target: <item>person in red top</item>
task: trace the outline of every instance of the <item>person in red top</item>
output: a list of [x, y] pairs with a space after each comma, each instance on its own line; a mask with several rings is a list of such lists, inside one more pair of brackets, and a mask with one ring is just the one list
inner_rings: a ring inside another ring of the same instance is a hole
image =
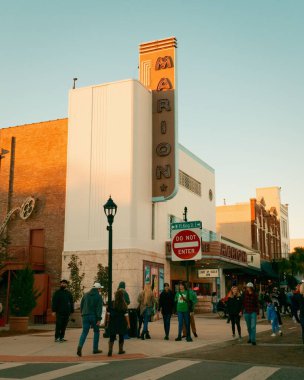
[[257, 316], [259, 313], [259, 307], [258, 296], [254, 291], [254, 287], [253, 283], [249, 282], [246, 286], [246, 290], [244, 295], [243, 300], [242, 308], [247, 327], [249, 339], [248, 337], [248, 343], [251, 343], [252, 345], [256, 345], [256, 330]]

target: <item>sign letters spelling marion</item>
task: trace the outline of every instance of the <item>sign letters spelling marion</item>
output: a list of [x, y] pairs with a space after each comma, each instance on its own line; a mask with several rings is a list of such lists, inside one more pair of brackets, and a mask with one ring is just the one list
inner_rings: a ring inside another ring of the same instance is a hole
[[140, 54], [140, 80], [148, 89], [152, 90], [152, 99], [153, 103], [152, 110], [153, 137], [152, 158], [152, 197], [154, 202], [160, 201], [164, 201], [173, 197], [176, 193], [178, 183], [176, 161], [177, 150], [176, 146], [177, 142], [176, 133], [177, 128], [175, 100], [176, 92], [175, 84], [176, 56], [176, 48], [177, 40], [173, 37], [162, 40], [158, 40], [141, 44], [139, 48]]

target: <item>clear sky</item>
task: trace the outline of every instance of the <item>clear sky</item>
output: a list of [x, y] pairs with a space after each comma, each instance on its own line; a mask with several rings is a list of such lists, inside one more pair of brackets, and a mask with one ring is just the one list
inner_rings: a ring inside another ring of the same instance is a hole
[[281, 186], [282, 190], [282, 202], [289, 204], [291, 237], [304, 237], [304, 151], [303, 147], [304, 135], [304, 0], [299, 0], [81, 0], [0, 0], [0, 128], [34, 122], [67, 117], [68, 93], [73, 77], [78, 77], [77, 87], [124, 79], [138, 77], [138, 43], [174, 36], [178, 38], [179, 141], [215, 169], [217, 204], [241, 202], [255, 196], [255, 187]]

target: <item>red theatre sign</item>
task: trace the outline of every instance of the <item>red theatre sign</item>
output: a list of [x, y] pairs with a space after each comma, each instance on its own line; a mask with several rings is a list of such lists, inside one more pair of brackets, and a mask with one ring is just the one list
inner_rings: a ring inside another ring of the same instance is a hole
[[175, 223], [171, 224], [172, 246], [172, 261], [196, 260], [200, 260], [202, 256], [201, 251], [201, 222], [185, 222], [181, 223]]

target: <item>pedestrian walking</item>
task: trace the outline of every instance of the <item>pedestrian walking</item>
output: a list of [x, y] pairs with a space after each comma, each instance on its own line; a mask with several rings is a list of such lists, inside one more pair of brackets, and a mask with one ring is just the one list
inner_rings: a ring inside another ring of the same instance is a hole
[[274, 287], [271, 294], [270, 293], [270, 298], [272, 302], [273, 303], [277, 314], [279, 324], [280, 328], [282, 325], [282, 321], [280, 311], [281, 306], [280, 303], [280, 294], [277, 287]]
[[151, 339], [151, 337], [148, 330], [148, 324], [152, 315], [153, 310], [155, 302], [156, 302], [150, 284], [146, 284], [143, 291], [139, 294], [138, 299], [139, 308], [140, 316], [142, 316], [143, 320], [143, 330], [140, 336], [142, 340], [147, 339]]
[[[130, 304], [130, 298], [128, 292], [126, 290], [126, 283], [123, 281], [121, 281], [118, 286], [117, 290], [121, 289], [123, 292], [125, 302], [127, 306], [127, 308]], [[128, 332], [129, 331], [127, 331], [124, 337], [124, 339], [130, 339]]]
[[128, 307], [130, 304], [130, 298], [128, 292], [126, 290], [126, 283], [123, 281], [121, 281], [118, 286], [117, 290], [122, 289], [125, 302]]
[[169, 284], [168, 283], [164, 283], [164, 289], [161, 293], [159, 299], [158, 311], [161, 311], [163, 318], [164, 327], [165, 335], [164, 339], [169, 341], [170, 325], [171, 317], [174, 311], [174, 305], [175, 307], [174, 299], [174, 295], [170, 288]]
[[99, 348], [99, 342], [100, 332], [99, 328], [101, 321], [103, 303], [101, 294], [102, 284], [95, 282], [91, 290], [84, 295], [81, 301], [80, 308], [81, 313], [82, 317], [82, 333], [80, 337], [79, 342], [77, 349], [77, 355], [81, 357], [82, 355], [82, 348], [89, 332], [90, 328], [92, 328], [94, 333], [93, 340], [93, 354], [97, 354], [103, 352]]
[[256, 330], [257, 316], [259, 313], [259, 308], [258, 297], [254, 291], [254, 287], [253, 283], [249, 282], [246, 286], [246, 290], [243, 299], [242, 308], [248, 331], [248, 343], [251, 343], [252, 345], [256, 345]]
[[123, 288], [121, 288], [116, 291], [114, 300], [107, 310], [107, 317], [109, 336], [110, 334], [109, 344], [108, 357], [112, 356], [113, 348], [117, 333], [119, 336], [119, 349], [118, 354], [123, 354], [126, 352], [123, 350], [124, 342], [124, 337], [130, 327], [129, 315], [128, 314], [128, 308], [125, 299]]
[[217, 308], [218, 298], [216, 292], [212, 292], [211, 298], [212, 308], [212, 312], [215, 313], [217, 312]]
[[65, 337], [65, 333], [66, 329], [70, 316], [74, 311], [74, 305], [72, 293], [67, 289], [68, 281], [63, 278], [60, 282], [60, 288], [53, 293], [52, 302], [52, 315], [56, 316], [55, 337], [55, 342], [62, 342], [66, 341]]
[[267, 320], [272, 323], [271, 324], [272, 328], [272, 332], [271, 336], [274, 337], [278, 334], [281, 336], [282, 336], [282, 331], [280, 330], [279, 323], [276, 310], [275, 311], [275, 307], [271, 300], [268, 302], [267, 309]]
[[227, 309], [231, 323], [232, 333], [232, 337], [235, 338], [235, 324], [237, 327], [237, 329], [239, 341], [242, 339], [241, 332], [240, 320], [242, 312], [242, 298], [239, 291], [237, 286], [232, 286], [231, 291], [227, 301]]
[[300, 284], [298, 284], [294, 290], [291, 299], [291, 310], [292, 318], [295, 323], [300, 323], [299, 315], [298, 314], [299, 310], [300, 290]]
[[302, 341], [304, 345], [304, 283], [301, 283], [299, 291], [299, 294], [298, 299], [297, 297], [300, 313], [300, 322], [302, 330]]
[[175, 296], [175, 302], [177, 303], [176, 307], [178, 318], [178, 337], [174, 340], [178, 341], [182, 341], [182, 334], [183, 324], [185, 321], [186, 329], [186, 339], [188, 342], [192, 342], [191, 334], [190, 329], [190, 314], [193, 310], [193, 301], [191, 297], [191, 292], [187, 291], [186, 286], [184, 282], [179, 282], [179, 289]]
[[258, 298], [261, 311], [262, 311], [262, 315], [261, 318], [264, 319], [265, 317], [265, 307], [267, 304], [265, 298], [265, 292], [263, 289], [259, 294]]
[[[194, 310], [195, 306], [198, 301], [196, 292], [193, 290], [190, 284], [188, 284], [188, 288], [187, 292], [191, 293], [190, 294], [190, 298], [192, 301], [192, 309], [190, 312], [190, 327], [192, 332], [195, 337], [198, 337], [196, 327], [194, 314]], [[183, 338], [187, 336], [185, 321], [184, 320], [183, 327]]]

